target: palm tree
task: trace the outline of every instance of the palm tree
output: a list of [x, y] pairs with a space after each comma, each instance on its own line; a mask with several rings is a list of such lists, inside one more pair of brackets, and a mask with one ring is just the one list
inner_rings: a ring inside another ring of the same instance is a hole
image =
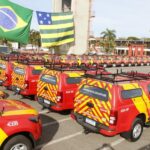
[[115, 45], [116, 33], [115, 35], [116, 31], [114, 30], [106, 29], [106, 31], [101, 32], [101, 35], [103, 35], [103, 44], [102, 44], [106, 52], [113, 52], [114, 49], [116, 44]]
[[41, 39], [39, 31], [33, 30], [33, 28], [30, 32], [30, 44], [31, 42], [32, 46], [36, 46], [40, 47], [41, 45]]

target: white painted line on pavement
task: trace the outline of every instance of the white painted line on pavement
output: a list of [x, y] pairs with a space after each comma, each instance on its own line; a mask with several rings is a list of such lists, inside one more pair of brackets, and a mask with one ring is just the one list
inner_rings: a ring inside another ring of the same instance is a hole
[[[82, 134], [83, 133], [83, 131], [79, 131], [79, 132], [77, 132], [77, 133], [60, 138], [59, 139], [54, 140], [46, 144], [46, 145], [44, 144], [39, 145], [35, 148], [35, 150], [38, 150], [40, 148], [41, 150], [43, 150], [43, 148], [47, 147], [48, 146], [52, 145], [52, 144], [55, 144], [75, 137]], [[42, 149], [41, 148], [42, 148]]]
[[67, 121], [72, 120], [71, 117], [70, 117], [63, 119], [54, 121], [52, 122], [46, 123], [41, 126], [44, 127], [56, 124], [57, 123], [61, 123]]
[[77, 132], [77, 133], [66, 136], [52, 141], [46, 144], [43, 148], [44, 148], [51, 145], [64, 141], [75, 137], [82, 134], [83, 132], [84, 131], [81, 131]]
[[123, 138], [121, 138], [109, 144], [113, 147], [123, 142], [124, 141], [126, 140]]
[[47, 110], [43, 110], [38, 113], [40, 114], [45, 114], [50, 112], [50, 110], [46, 109]]
[[[119, 139], [109, 144], [112, 146], [113, 147], [121, 143], [127, 139], [124, 138], [119, 138]], [[145, 130], [147, 128], [142, 129]]]

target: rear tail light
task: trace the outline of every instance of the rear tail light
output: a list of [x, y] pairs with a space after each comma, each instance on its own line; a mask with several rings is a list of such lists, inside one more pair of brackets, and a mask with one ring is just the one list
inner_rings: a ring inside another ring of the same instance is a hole
[[5, 76], [7, 81], [8, 77], [9, 78], [8, 76], [10, 75], [6, 74]]
[[24, 88], [29, 88], [29, 81], [25, 81]]
[[58, 92], [56, 98], [57, 102], [62, 102], [63, 98], [63, 92]]
[[76, 118], [73, 112], [73, 110], [70, 115], [70, 117], [74, 120], [76, 120]]
[[112, 125], [116, 125], [117, 124], [118, 112], [117, 111], [113, 111], [113, 109], [110, 113], [110, 117], [109, 124]]

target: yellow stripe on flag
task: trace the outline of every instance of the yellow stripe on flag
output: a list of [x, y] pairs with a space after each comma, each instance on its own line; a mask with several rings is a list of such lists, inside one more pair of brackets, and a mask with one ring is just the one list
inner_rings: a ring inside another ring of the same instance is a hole
[[61, 29], [71, 27], [75, 26], [74, 25], [74, 23], [65, 23], [67, 24], [63, 24], [51, 25], [42, 25], [38, 26], [40, 27], [40, 30], [49, 29]]
[[66, 20], [73, 19], [73, 15], [71, 14], [72, 15], [62, 16], [52, 16], [52, 20], [55, 21]]
[[62, 41], [49, 43], [42, 43], [42, 46], [45, 47], [51, 46], [55, 46], [58, 45], [56, 46], [60, 45], [71, 42], [75, 41], [74, 40], [74, 38], [69, 38], [71, 39], [67, 39]]
[[70, 31], [66, 32], [59, 33], [55, 33], [51, 34], [53, 33], [49, 34], [41, 34], [41, 38], [55, 38], [62, 37], [70, 35], [73, 35], [74, 33], [74, 31]]

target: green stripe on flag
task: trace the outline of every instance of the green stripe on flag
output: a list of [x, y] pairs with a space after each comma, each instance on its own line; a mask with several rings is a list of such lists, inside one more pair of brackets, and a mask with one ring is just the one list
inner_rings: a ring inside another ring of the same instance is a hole
[[[50, 29], [52, 30], [47, 29], [43, 30], [45, 29], [40, 30], [41, 35], [42, 34], [46, 34], [57, 33], [66, 32], [66, 28], [61, 28], [63, 29]], [[74, 27], [71, 27], [67, 28], [67, 31], [73, 31], [74, 29]]]
[[74, 21], [71, 19], [67, 19], [69, 20], [63, 20], [53, 21], [52, 24], [54, 25], [55, 24], [59, 24], [72, 23]]
[[72, 12], [61, 12], [59, 13], [55, 12], [57, 13], [51, 13], [51, 16], [65, 16], [72, 15]]
[[74, 35], [68, 35], [70, 36], [66, 36], [57, 38], [42, 38], [42, 43], [50, 43], [58, 41], [61, 41], [67, 39], [74, 38]]

